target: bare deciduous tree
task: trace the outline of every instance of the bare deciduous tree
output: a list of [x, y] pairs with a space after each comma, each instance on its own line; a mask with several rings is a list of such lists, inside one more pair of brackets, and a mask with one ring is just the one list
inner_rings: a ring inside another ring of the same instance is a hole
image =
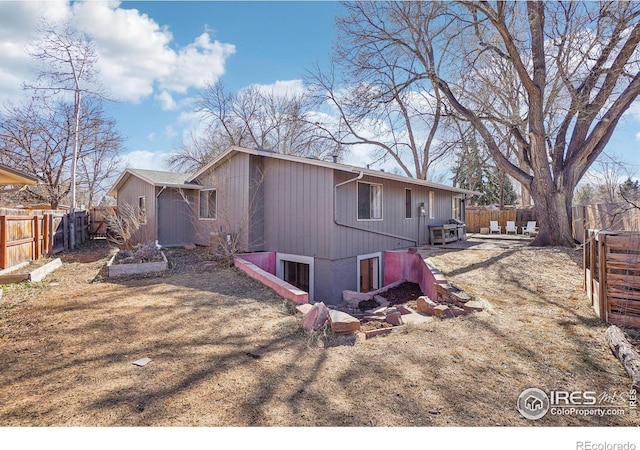
[[[94, 43], [86, 34], [74, 27], [70, 20], [53, 24], [43, 19], [36, 37], [30, 47], [29, 52], [32, 58], [39, 64], [36, 82], [32, 84], [25, 84], [25, 88], [42, 93], [46, 96], [66, 97], [73, 94], [73, 149], [71, 157], [70, 206], [70, 214], [76, 207], [77, 162], [79, 155], [80, 136], [81, 128], [81, 110], [83, 95], [97, 96], [101, 91], [96, 81], [97, 63], [97, 56]], [[74, 221], [70, 221], [70, 247], [74, 248], [75, 242]]]
[[202, 92], [196, 110], [203, 115], [206, 131], [201, 135], [192, 135], [180, 151], [171, 157], [169, 161], [172, 167], [182, 170], [193, 170], [203, 166], [214, 157], [231, 146], [239, 146], [272, 150], [280, 153], [301, 156], [312, 156], [323, 158], [336, 154], [338, 149], [327, 141], [314, 124], [313, 112], [307, 95], [303, 93], [279, 94], [252, 85], [236, 93], [229, 93], [220, 81]]
[[[406, 176], [427, 180], [430, 166], [450, 153], [452, 147], [438, 138], [446, 106], [438, 86], [432, 83], [425, 73], [437, 64], [431, 41], [416, 33], [412, 44], [419, 48], [424, 59], [417, 58], [415, 54], [403, 51], [379, 38], [378, 31], [386, 27], [385, 5], [378, 2], [360, 2], [345, 4], [348, 13], [338, 19], [338, 26], [342, 38], [338, 41], [332, 69], [328, 70], [315, 69], [309, 79], [319, 105], [326, 104], [336, 113], [337, 123], [332, 114], [327, 122], [318, 123], [333, 140], [343, 146], [367, 146], [373, 149], [371, 156], [376, 160], [390, 158], [397, 164]], [[426, 2], [419, 9], [428, 17], [436, 17], [443, 6], [435, 2]], [[395, 12], [404, 15], [410, 22], [413, 9], [399, 4]], [[400, 39], [404, 35], [402, 30], [394, 28], [388, 32]]]
[[[540, 245], [573, 245], [571, 208], [574, 188], [606, 146], [620, 118], [640, 93], [640, 73], [638, 62], [638, 45], [640, 41], [640, 4], [636, 2], [532, 2], [443, 2], [437, 17], [421, 2], [356, 3], [358, 15], [346, 31], [356, 36], [365, 32], [383, 48], [415, 57], [426, 70], [415, 73], [415, 77], [429, 76], [452, 107], [479, 132], [497, 166], [527, 188], [533, 199], [541, 230], [533, 243]], [[517, 153], [511, 156], [505, 149], [504, 136], [516, 144]], [[424, 45], [425, 40], [431, 44], [438, 63], [432, 64]]]
[[[70, 161], [73, 156], [74, 126], [74, 107], [58, 99], [37, 97], [25, 106], [6, 105], [0, 113], [0, 160], [5, 163], [34, 174], [42, 181], [39, 186], [27, 186], [24, 191], [39, 201], [50, 204], [53, 209], [57, 208], [59, 204], [68, 202], [71, 189]], [[115, 169], [119, 163], [118, 155], [121, 149], [122, 138], [115, 128], [115, 123], [104, 114], [100, 101], [83, 101], [81, 120], [84, 125], [78, 135], [78, 154], [79, 158], [78, 183], [89, 207], [100, 201], [96, 196], [104, 193], [105, 189], [116, 173]]]

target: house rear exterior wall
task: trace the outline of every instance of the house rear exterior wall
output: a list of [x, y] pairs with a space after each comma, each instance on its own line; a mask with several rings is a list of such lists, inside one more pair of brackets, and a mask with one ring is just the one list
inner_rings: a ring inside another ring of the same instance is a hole
[[[156, 201], [157, 205], [158, 228], [157, 229], [159, 244], [165, 246], [182, 246], [194, 242], [194, 206], [196, 208], [197, 192], [190, 190], [181, 190], [170, 188], [165, 189], [156, 187], [157, 193]], [[195, 217], [197, 217], [197, 209], [196, 212]]]
[[333, 176], [332, 169], [270, 158], [264, 158], [264, 235], [265, 241], [264, 250], [329, 259], [331, 259], [332, 238]]
[[207, 189], [216, 189], [216, 219], [199, 219], [199, 199], [196, 197], [195, 218], [195, 243], [199, 245], [212, 245], [212, 233], [240, 233], [239, 250], [244, 252], [249, 251], [248, 235], [249, 229], [249, 154], [238, 153], [223, 162], [217, 167], [201, 175], [196, 181]]
[[140, 235], [145, 242], [152, 242], [157, 240], [156, 229], [156, 191], [154, 186], [134, 176], [129, 176], [117, 193], [117, 208], [122, 211], [126, 204], [137, 211], [138, 205], [139, 197], [144, 196], [146, 205], [146, 224], [141, 226]]
[[[335, 180], [337, 184], [353, 180], [337, 188], [336, 221], [332, 253], [332, 259], [340, 259], [352, 256], [419, 245], [428, 244], [429, 234], [428, 225], [442, 224], [452, 217], [451, 192], [369, 176], [365, 176], [360, 180], [354, 180], [358, 174], [336, 171]], [[359, 182], [382, 184], [382, 220], [357, 220], [357, 186]], [[409, 220], [405, 218], [405, 189], [411, 189], [411, 208], [412, 216]], [[429, 191], [434, 191], [433, 219], [429, 218]], [[420, 216], [419, 207], [423, 202], [427, 216]], [[394, 235], [396, 237], [386, 236], [378, 233]]]
[[264, 188], [264, 158], [257, 156], [251, 155], [249, 163], [249, 185], [248, 200], [249, 204], [248, 209], [249, 218], [248, 229], [248, 251], [263, 251], [265, 247], [265, 211]]

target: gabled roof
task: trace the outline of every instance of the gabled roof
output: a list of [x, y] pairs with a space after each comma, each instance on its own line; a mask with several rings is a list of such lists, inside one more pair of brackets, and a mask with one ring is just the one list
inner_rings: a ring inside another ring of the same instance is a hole
[[423, 180], [396, 175], [386, 172], [358, 167], [339, 163], [335, 163], [312, 158], [302, 157], [282, 154], [269, 151], [232, 146], [218, 156], [211, 162], [193, 174], [187, 180], [194, 181], [201, 175], [230, 157], [235, 153], [243, 153], [310, 165], [316, 166], [358, 174], [361, 172], [365, 175], [385, 179], [396, 181], [403, 183], [416, 185], [453, 192], [461, 194], [476, 195], [481, 195], [481, 192], [453, 187]]
[[21, 171], [2, 164], [0, 164], [0, 184], [5, 185], [15, 184], [28, 185], [33, 185], [38, 184], [39, 181], [37, 177], [28, 174]]
[[130, 176], [134, 176], [148, 183], [158, 187], [163, 187], [185, 189], [193, 189], [197, 190], [202, 189], [202, 186], [188, 181], [191, 175], [184, 173], [151, 170], [135, 169], [128, 169], [124, 171], [107, 194], [114, 197], [122, 185], [127, 181]]

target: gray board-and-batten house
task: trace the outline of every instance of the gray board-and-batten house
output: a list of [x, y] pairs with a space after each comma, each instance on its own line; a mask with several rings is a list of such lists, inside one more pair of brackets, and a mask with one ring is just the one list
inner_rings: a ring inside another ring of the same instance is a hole
[[188, 244], [211, 245], [213, 234], [237, 236], [240, 252], [271, 252], [276, 254], [275, 275], [309, 292], [309, 299], [333, 304], [340, 301], [344, 290], [369, 291], [381, 287], [384, 264], [383, 251], [429, 244], [429, 226], [445, 224], [450, 218], [464, 221], [464, 199], [476, 192], [323, 160], [279, 154], [265, 150], [231, 147], [196, 173], [188, 174], [128, 169], [122, 174], [110, 192], [117, 200], [118, 207], [127, 204], [145, 209], [147, 236], [163, 246], [176, 246]]

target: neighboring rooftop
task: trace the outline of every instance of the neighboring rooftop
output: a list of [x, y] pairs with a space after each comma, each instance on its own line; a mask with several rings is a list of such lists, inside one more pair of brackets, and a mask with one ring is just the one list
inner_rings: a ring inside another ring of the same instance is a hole
[[184, 173], [163, 171], [139, 169], [126, 169], [107, 194], [112, 196], [116, 195], [119, 188], [128, 178], [129, 176], [133, 175], [155, 186], [189, 189], [201, 189], [202, 186], [188, 181], [190, 175]]
[[0, 184], [5, 185], [15, 184], [30, 185], [34, 185], [38, 183], [38, 178], [34, 176], [8, 166], [0, 164]]

